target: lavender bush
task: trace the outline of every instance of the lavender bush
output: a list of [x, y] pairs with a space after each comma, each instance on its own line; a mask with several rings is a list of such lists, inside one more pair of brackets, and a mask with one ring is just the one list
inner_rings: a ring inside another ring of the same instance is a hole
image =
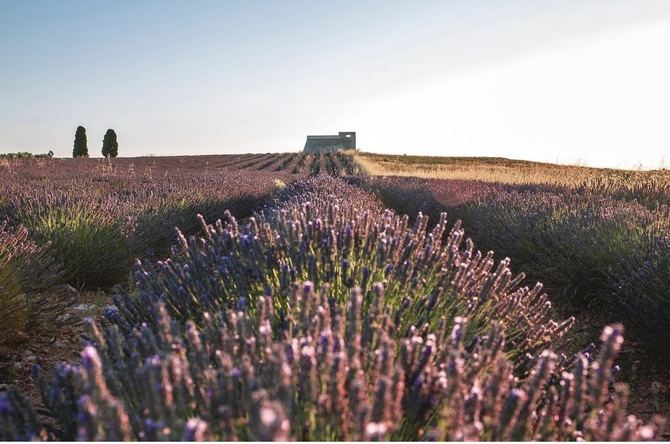
[[[498, 193], [495, 197], [462, 206], [458, 212], [465, 224], [475, 231], [478, 240], [488, 247], [512, 256], [534, 277], [542, 280], [553, 289], [558, 301], [577, 309], [590, 307], [602, 315], [625, 322], [647, 350], [662, 351], [661, 356], [670, 356], [665, 342], [643, 340], [665, 334], [665, 326], [670, 319], [670, 282], [667, 278], [668, 272], [667, 234], [670, 227], [670, 218], [666, 209], [650, 210], [636, 203], [624, 202], [595, 194], [516, 193]], [[492, 231], [491, 226], [501, 227]]]
[[[584, 185], [574, 191], [566, 188], [533, 185], [517, 186], [465, 181], [392, 178], [367, 179], [363, 184], [381, 196], [385, 204], [404, 212], [420, 210], [432, 215], [448, 209], [452, 217], [461, 219], [479, 245], [511, 257], [531, 277], [545, 283], [565, 313], [573, 313], [587, 309], [599, 318], [625, 323], [631, 336], [647, 350], [664, 357], [670, 356], [669, 341], [658, 341], [664, 335], [670, 316], [667, 234], [670, 229], [670, 214], [656, 197], [654, 185], [636, 185], [624, 181], [619, 183], [623, 194], [612, 193], [614, 197], [607, 195], [604, 178], [591, 189]], [[637, 195], [646, 206], [634, 201]], [[662, 188], [664, 182], [658, 180], [658, 187]]]
[[642, 174], [638, 172], [620, 171], [616, 174], [612, 174], [608, 176], [597, 176], [580, 184], [576, 187], [578, 192], [597, 193], [603, 195], [610, 196], [618, 199], [637, 202], [651, 209], [656, 209], [664, 205], [670, 205], [670, 175], [667, 169], [647, 172]]
[[11, 199], [10, 210], [12, 216], [26, 226], [37, 243], [48, 246], [50, 254], [63, 268], [63, 281], [77, 287], [106, 287], [122, 281], [125, 274], [129, 273], [129, 265], [133, 257], [127, 238], [131, 228], [123, 218], [118, 217], [118, 199], [86, 194], [63, 192], [48, 193], [36, 187], [33, 193], [26, 192]]
[[641, 343], [647, 350], [654, 352], [660, 349], [662, 353], [655, 353], [655, 358], [667, 363], [670, 359], [670, 354], [666, 353], [670, 339], [670, 332], [667, 327], [670, 323], [670, 239], [666, 233], [656, 233], [651, 236], [650, 244], [646, 250], [640, 250], [618, 270], [612, 274], [609, 288], [616, 300], [618, 305], [626, 317], [627, 323], [640, 339]]
[[201, 225], [195, 216], [199, 214], [212, 219], [219, 218], [227, 209], [240, 217], [247, 217], [270, 200], [276, 189], [275, 183], [269, 180], [263, 181], [243, 177], [223, 180], [184, 179], [174, 182], [163, 182], [158, 190], [152, 190], [148, 196], [133, 197], [133, 201], [144, 202], [133, 217], [135, 226], [131, 241], [135, 248], [137, 257], [163, 258], [167, 256], [174, 241], [174, 228], [179, 227], [183, 232], [192, 234], [201, 233]]
[[[661, 425], [660, 419], [646, 425], [625, 413], [626, 391], [622, 385], [612, 385], [613, 361], [623, 342], [620, 326], [607, 327], [603, 332], [601, 353], [594, 359], [581, 353], [567, 369], [552, 352], [541, 352], [532, 371], [523, 381], [514, 376], [514, 364], [504, 356], [505, 336], [499, 323], [492, 323], [484, 335], [467, 338], [467, 318], [444, 319], [434, 328], [428, 327], [397, 328], [406, 311], [389, 309], [382, 284], [375, 284], [369, 310], [365, 311], [365, 299], [359, 288], [353, 289], [346, 306], [335, 303], [328, 285], [315, 293], [313, 283], [294, 285], [287, 316], [277, 313], [272, 296], [263, 296], [254, 315], [245, 306], [205, 315], [200, 326], [191, 320], [183, 324], [171, 318], [164, 302], [154, 305], [156, 325], [139, 324], [126, 334], [116, 325], [91, 326], [90, 343], [83, 349], [81, 365], [60, 365], [51, 384], [38, 374], [45, 405], [60, 424], [59, 438], [70, 440], [290, 440], [386, 440], [390, 439], [487, 440], [620, 440], [655, 439]], [[37, 436], [41, 427], [31, 420], [35, 415], [19, 398], [0, 396], [0, 438]]]
[[522, 286], [523, 274], [515, 276], [510, 272], [508, 259], [495, 263], [492, 252], [484, 255], [474, 250], [472, 242], [465, 240], [462, 228], [457, 224], [447, 231], [445, 214], [431, 232], [427, 230], [427, 218], [420, 215], [411, 227], [406, 216], [397, 216], [385, 210], [365, 192], [330, 178], [319, 178], [298, 183], [283, 190], [276, 205], [253, 218], [243, 227], [228, 213], [225, 221], [209, 227], [202, 218], [204, 237], [187, 239], [182, 235], [171, 259], [153, 264], [139, 264], [136, 275], [137, 289], [130, 294], [120, 293], [115, 299], [114, 319], [121, 319], [120, 328], [153, 319], [151, 306], [159, 301], [167, 302], [171, 314], [179, 319], [200, 322], [204, 313], [229, 308], [243, 300], [253, 308], [263, 294], [274, 294], [278, 311], [286, 312], [285, 302], [289, 297], [290, 283], [309, 279], [318, 286], [329, 283], [333, 298], [341, 302], [346, 300], [352, 288], [359, 285], [365, 295], [372, 291], [372, 282], [386, 282], [387, 303], [407, 311], [403, 327], [438, 323], [440, 314], [467, 313], [474, 321], [469, 324], [469, 334], [478, 334], [498, 319], [508, 331], [509, 352], [520, 359], [527, 353], [538, 350], [564, 333], [572, 323], [572, 319], [559, 322], [551, 320], [551, 306], [539, 283], [532, 288]]
[[5, 222], [0, 224], [0, 346], [7, 346], [21, 339], [26, 329], [34, 325], [36, 319], [32, 315], [43, 309], [48, 311], [55, 301], [50, 301], [43, 294], [55, 281], [60, 272], [49, 256], [46, 248], [38, 246], [30, 240], [28, 232], [24, 227], [10, 228]]

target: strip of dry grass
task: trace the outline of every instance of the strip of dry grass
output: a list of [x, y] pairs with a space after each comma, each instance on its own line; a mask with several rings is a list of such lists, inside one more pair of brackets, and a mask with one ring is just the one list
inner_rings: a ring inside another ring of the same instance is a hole
[[435, 179], [455, 179], [517, 184], [542, 184], [566, 186], [576, 186], [588, 181], [599, 179], [634, 181], [652, 179], [670, 184], [670, 170], [641, 171], [623, 170], [556, 164], [488, 157], [447, 157], [390, 155], [348, 151], [347, 154], [352, 155], [357, 164], [369, 175], [378, 176], [408, 176]]

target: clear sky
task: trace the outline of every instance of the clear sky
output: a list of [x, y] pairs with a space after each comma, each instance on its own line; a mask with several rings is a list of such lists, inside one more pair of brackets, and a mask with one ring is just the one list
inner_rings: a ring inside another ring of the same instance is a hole
[[493, 156], [620, 167], [670, 167], [670, 0], [472, 0], [240, 1], [0, 0], [0, 151], [53, 151], [59, 156], [70, 156], [76, 125], [87, 127], [90, 155], [99, 155], [105, 129], [116, 129], [122, 156], [291, 151], [301, 150], [306, 135], [356, 130], [359, 147], [366, 151], [415, 154]]

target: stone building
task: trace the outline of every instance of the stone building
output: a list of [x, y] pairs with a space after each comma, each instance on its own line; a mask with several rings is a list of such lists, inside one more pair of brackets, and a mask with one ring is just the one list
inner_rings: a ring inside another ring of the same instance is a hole
[[356, 149], [356, 132], [339, 132], [338, 135], [308, 135], [304, 148], [304, 152], [311, 153], [342, 150], [345, 149]]

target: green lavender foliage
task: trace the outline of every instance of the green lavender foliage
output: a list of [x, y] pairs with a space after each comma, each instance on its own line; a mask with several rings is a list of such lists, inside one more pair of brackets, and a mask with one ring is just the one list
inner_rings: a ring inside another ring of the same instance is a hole
[[670, 236], [664, 232], [651, 236], [647, 251], [643, 250], [632, 256], [630, 260], [621, 264], [619, 268], [611, 273], [611, 283], [609, 287], [620, 311], [624, 314], [627, 324], [640, 340], [641, 345], [650, 351], [655, 352], [660, 349], [662, 353], [654, 353], [655, 359], [659, 359], [666, 363], [670, 360], [670, 354], [664, 351], [670, 351], [670, 330], [668, 326], [670, 322]]
[[130, 228], [126, 219], [119, 218], [119, 201], [112, 196], [102, 196], [91, 193], [86, 195], [56, 191], [44, 192], [36, 188], [34, 193], [25, 192], [21, 195], [11, 198], [9, 213], [26, 226], [37, 243], [41, 245], [48, 245], [50, 254], [63, 269], [62, 280], [74, 286], [92, 288], [107, 287], [122, 281], [129, 272], [133, 257], [126, 234]]
[[40, 311], [49, 312], [53, 307], [61, 307], [56, 300], [48, 298], [44, 293], [55, 283], [60, 273], [49, 254], [47, 247], [40, 247], [30, 240], [28, 231], [23, 227], [11, 228], [4, 221], [0, 226], [0, 346], [9, 346], [20, 337], [23, 332], [36, 324], [36, 317]]

